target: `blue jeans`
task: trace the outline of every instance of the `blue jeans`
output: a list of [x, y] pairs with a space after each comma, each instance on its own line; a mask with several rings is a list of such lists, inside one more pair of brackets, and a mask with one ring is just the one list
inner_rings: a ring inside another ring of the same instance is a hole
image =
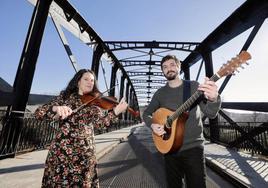
[[205, 188], [206, 186], [205, 160], [204, 155], [204, 148], [200, 146], [201, 147], [197, 147], [182, 151], [175, 154], [168, 154], [164, 155], [165, 167], [167, 182], [169, 188], [180, 188], [184, 186], [183, 179], [183, 177], [187, 188]]

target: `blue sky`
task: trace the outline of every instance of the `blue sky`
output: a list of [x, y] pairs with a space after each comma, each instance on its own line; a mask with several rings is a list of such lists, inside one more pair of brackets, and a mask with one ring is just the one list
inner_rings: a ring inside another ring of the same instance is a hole
[[[231, 14], [235, 10], [245, 1], [243, 0], [227, 0], [223, 1], [219, 0], [204, 0], [200, 1], [192, 0], [168, 0], [164, 1], [156, 0], [137, 0], [133, 1], [117, 0], [112, 1], [102, 0], [69, 0], [72, 4], [94, 29], [104, 41], [116, 40], [145, 41], [150, 41], [154, 40], [161, 41], [200, 42]], [[12, 85], [14, 80], [21, 53], [34, 7], [26, 0], [2, 0], [0, 8], [1, 25], [0, 46], [0, 76]], [[230, 81], [222, 94], [224, 101], [235, 102], [248, 102], [252, 101], [261, 102], [268, 102], [268, 90], [265, 83], [268, 57], [268, 24], [266, 20], [248, 51], [252, 54], [252, 60], [248, 61], [251, 64], [234, 77]], [[50, 18], [48, 18], [32, 86], [32, 93], [51, 94], [56, 94], [65, 87], [70, 78], [75, 73], [68, 58], [54, 26]], [[251, 30], [250, 29], [212, 53], [215, 71], [224, 63], [237, 54], [243, 45]], [[65, 29], [64, 31], [71, 48], [78, 62], [80, 68], [91, 68], [92, 49], [82, 43]], [[105, 90], [104, 78], [101, 73], [99, 80], [101, 89]], [[109, 63], [103, 62], [107, 73], [109, 73]], [[183, 59], [187, 54], [180, 53], [178, 58]], [[197, 64], [193, 69], [193, 72], [199, 69]], [[220, 86], [222, 80], [216, 83]]]

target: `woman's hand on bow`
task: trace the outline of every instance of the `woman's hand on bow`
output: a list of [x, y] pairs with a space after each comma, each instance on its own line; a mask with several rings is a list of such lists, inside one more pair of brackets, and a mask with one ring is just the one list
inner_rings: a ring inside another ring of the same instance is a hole
[[57, 118], [64, 119], [70, 115], [71, 115], [73, 111], [72, 110], [70, 107], [66, 106], [53, 106], [52, 109], [53, 112], [56, 112], [56, 116], [55, 117]]

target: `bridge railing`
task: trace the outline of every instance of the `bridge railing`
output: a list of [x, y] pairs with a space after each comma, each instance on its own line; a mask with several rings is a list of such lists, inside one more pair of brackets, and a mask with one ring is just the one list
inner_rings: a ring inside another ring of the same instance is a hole
[[211, 128], [218, 131], [217, 138], [213, 137], [213, 142], [215, 142], [226, 146], [227, 147], [235, 148], [239, 150], [243, 150], [244, 151], [249, 152], [253, 155], [254, 154], [258, 154], [268, 156], [268, 122], [236, 122], [232, 124], [226, 122], [222, 122], [212, 127], [207, 123], [204, 124], [204, 135], [206, 139], [210, 140], [211, 138]]
[[[40, 149], [44, 149], [48, 147], [55, 136], [59, 128], [59, 125], [57, 121], [45, 120], [38, 120], [33, 117], [22, 117], [10, 118], [5, 120], [4, 116], [0, 116], [0, 159], [9, 157], [13, 157], [17, 154], [31, 151]], [[134, 124], [135, 122], [131, 120], [119, 120], [118, 122], [114, 122], [108, 127], [102, 126], [98, 127], [94, 127], [95, 134], [100, 134], [112, 131], [118, 129], [126, 127]], [[19, 127], [20, 132], [18, 139], [14, 138], [17, 136], [13, 133], [11, 128], [6, 125], [12, 124], [17, 127]], [[18, 140], [15, 147], [10, 143], [14, 143], [13, 140]], [[7, 124], [6, 121], [9, 121]]]

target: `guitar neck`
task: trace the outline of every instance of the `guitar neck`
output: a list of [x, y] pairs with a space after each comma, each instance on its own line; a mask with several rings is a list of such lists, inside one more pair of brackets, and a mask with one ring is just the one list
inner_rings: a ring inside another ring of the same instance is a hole
[[[171, 121], [173, 121], [178, 118], [181, 114], [187, 111], [196, 101], [203, 93], [203, 92], [198, 90], [188, 99], [169, 117]], [[214, 74], [209, 80], [216, 82], [216, 81], [220, 79], [220, 78], [221, 77], [216, 74]]]

